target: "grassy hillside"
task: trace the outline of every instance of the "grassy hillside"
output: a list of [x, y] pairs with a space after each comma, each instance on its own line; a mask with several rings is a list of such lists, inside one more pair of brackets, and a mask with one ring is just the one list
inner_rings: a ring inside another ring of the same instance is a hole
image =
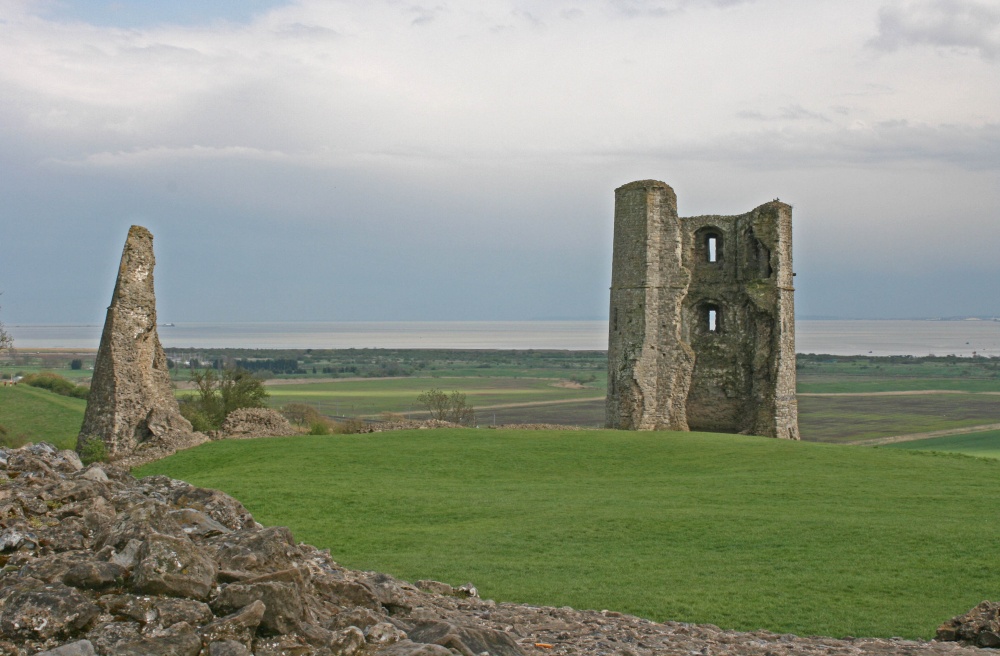
[[714, 623], [724, 627], [810, 634], [929, 637], [940, 622], [996, 595], [1000, 576], [994, 564], [1000, 525], [981, 518], [1000, 496], [1000, 461], [964, 457], [694, 433], [538, 432], [479, 430], [416, 431], [334, 438], [295, 438], [211, 443], [144, 467], [139, 474], [162, 473], [230, 492], [242, 500], [262, 523], [289, 525], [298, 539], [326, 547], [346, 566], [384, 570], [407, 579], [432, 578], [458, 583], [473, 580], [487, 597], [532, 603], [621, 610], [652, 618]]
[[86, 404], [85, 400], [58, 395], [46, 390], [25, 385], [19, 385], [8, 387], [0, 387], [0, 423], [6, 430], [6, 440], [15, 445], [31, 442], [46, 441], [51, 442], [62, 448], [75, 448], [76, 438], [82, 424]]

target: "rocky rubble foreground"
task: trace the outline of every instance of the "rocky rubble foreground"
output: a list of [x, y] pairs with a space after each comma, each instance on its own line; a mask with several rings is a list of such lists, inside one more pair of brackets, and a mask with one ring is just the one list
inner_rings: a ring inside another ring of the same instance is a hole
[[326, 551], [295, 542], [287, 528], [259, 526], [239, 502], [225, 494], [158, 475], [137, 480], [120, 467], [94, 464], [84, 468], [76, 454], [42, 444], [0, 453], [0, 653], [72, 656], [162, 654], [220, 656], [322, 655], [439, 656], [518, 656], [526, 654], [706, 655], [973, 654], [985, 651], [955, 643], [894, 640], [807, 638], [763, 632], [743, 633], [681, 623], [657, 623], [616, 613], [516, 605], [480, 599], [471, 584], [458, 588], [430, 580], [411, 585], [379, 573], [352, 571], [337, 565]]

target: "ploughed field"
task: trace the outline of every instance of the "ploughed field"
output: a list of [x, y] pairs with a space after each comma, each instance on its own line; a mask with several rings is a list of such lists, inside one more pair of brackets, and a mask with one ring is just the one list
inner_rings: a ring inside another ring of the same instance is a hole
[[630, 433], [611, 431], [450, 430], [406, 431], [355, 436], [282, 438], [210, 443], [143, 467], [137, 475], [160, 473], [226, 491], [243, 501], [260, 522], [290, 526], [297, 539], [331, 549], [335, 559], [348, 567], [384, 571], [409, 580], [431, 578], [458, 584], [472, 580], [486, 597], [537, 604], [618, 610], [651, 618], [716, 624], [725, 628], [827, 635], [930, 637], [941, 622], [996, 594], [1000, 581], [994, 558], [1000, 524], [983, 519], [1000, 495], [1000, 460], [698, 433]]

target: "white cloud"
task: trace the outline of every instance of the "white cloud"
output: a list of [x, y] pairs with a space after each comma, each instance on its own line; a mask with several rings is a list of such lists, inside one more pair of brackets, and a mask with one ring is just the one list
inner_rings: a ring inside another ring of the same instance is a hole
[[983, 2], [976, 0], [908, 0], [884, 6], [879, 12], [878, 35], [871, 42], [876, 47], [890, 51], [909, 46], [928, 46], [977, 54], [988, 59], [1000, 58], [1000, 6], [994, 2]]

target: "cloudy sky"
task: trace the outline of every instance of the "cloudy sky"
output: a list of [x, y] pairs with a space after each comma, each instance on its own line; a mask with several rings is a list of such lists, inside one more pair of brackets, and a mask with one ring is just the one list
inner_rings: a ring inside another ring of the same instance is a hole
[[797, 301], [799, 316], [900, 317], [1000, 314], [1000, 0], [429, 0], [297, 0], [0, 0], [0, 319], [6, 323], [101, 323], [129, 225], [145, 225], [155, 236], [160, 321], [351, 320], [473, 320], [607, 317], [614, 188], [635, 179], [658, 178], [675, 187], [681, 215], [741, 213], [776, 197], [794, 206]]

